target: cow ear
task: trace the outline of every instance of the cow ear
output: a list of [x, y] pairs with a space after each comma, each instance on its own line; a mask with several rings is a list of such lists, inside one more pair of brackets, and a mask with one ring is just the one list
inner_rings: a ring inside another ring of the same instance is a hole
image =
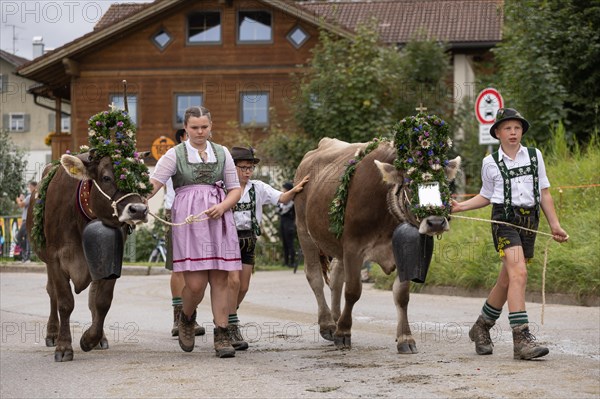
[[86, 180], [90, 179], [87, 170], [86, 164], [79, 158], [69, 154], [65, 154], [61, 156], [61, 164], [68, 174], [73, 177], [79, 180]]
[[461, 158], [462, 157], [458, 156], [454, 159], [449, 161], [449, 162], [445, 169], [446, 175], [448, 180], [450, 181], [454, 180], [459, 170], [461, 163]]
[[391, 164], [378, 161], [379, 160], [374, 160], [375, 164], [380, 172], [382, 176], [382, 181], [386, 184], [390, 185], [401, 184], [403, 177], [401, 173]]

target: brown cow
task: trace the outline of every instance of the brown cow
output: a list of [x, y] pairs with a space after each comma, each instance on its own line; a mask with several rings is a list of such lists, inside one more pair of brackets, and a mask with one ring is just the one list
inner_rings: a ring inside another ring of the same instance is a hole
[[[79, 182], [83, 180], [95, 181], [104, 194], [92, 182], [88, 200], [89, 207], [88, 212], [106, 225], [121, 229], [125, 238], [127, 226], [139, 222], [146, 221], [148, 208], [139, 195], [130, 195], [124, 198], [128, 194], [117, 190], [111, 157], [106, 156], [98, 160], [89, 160], [90, 152], [74, 156], [65, 154], [61, 157], [61, 164], [47, 187], [45, 204], [43, 229], [45, 237], [45, 246], [34, 248], [37, 255], [47, 266], [48, 281], [46, 289], [50, 298], [51, 309], [47, 327], [46, 346], [55, 346], [55, 361], [69, 361], [73, 359], [72, 337], [69, 324], [74, 305], [74, 299], [70, 284], [72, 282], [75, 293], [79, 293], [91, 285], [88, 304], [92, 315], [92, 324], [81, 337], [80, 346], [82, 350], [89, 351], [98, 345], [102, 348], [108, 348], [108, 343], [103, 332], [103, 324], [112, 301], [115, 279], [92, 280], [82, 245], [82, 233], [90, 219], [86, 217], [77, 204]], [[28, 208], [27, 226], [28, 234], [31, 240], [34, 221], [34, 205]], [[44, 172], [45, 177], [51, 169], [49, 165]], [[31, 195], [33, 199], [38, 197], [37, 191]], [[114, 216], [115, 211], [114, 202], [118, 216]]]
[[[361, 268], [365, 261], [377, 262], [387, 275], [396, 269], [392, 245], [392, 235], [399, 224], [406, 221], [416, 224], [416, 219], [408, 214], [404, 201], [403, 175], [393, 165], [397, 153], [391, 143], [383, 142], [358, 163], [348, 193], [343, 234], [339, 239], [330, 231], [326, 216], [339, 184], [339, 177], [357, 152], [366, 148], [367, 143], [352, 144], [324, 137], [316, 148], [305, 155], [296, 173], [296, 178], [310, 174], [310, 180], [302, 192], [295, 197], [296, 220], [299, 239], [305, 258], [305, 273], [318, 302], [318, 321], [322, 338], [332, 340], [339, 349], [349, 349], [351, 345], [352, 310], [362, 293]], [[416, 353], [416, 346], [407, 320], [407, 307], [409, 299], [409, 281], [402, 282], [397, 278], [394, 283], [393, 294], [399, 317], [397, 332], [397, 348], [400, 353]], [[430, 216], [422, 220], [418, 226], [420, 234], [437, 235], [449, 229], [448, 221], [444, 217]], [[331, 275], [332, 305], [333, 313], [328, 306], [324, 294], [323, 259], [333, 258]], [[448, 163], [445, 174], [453, 180], [460, 164], [460, 156]], [[340, 313], [341, 291], [345, 283], [345, 307]]]

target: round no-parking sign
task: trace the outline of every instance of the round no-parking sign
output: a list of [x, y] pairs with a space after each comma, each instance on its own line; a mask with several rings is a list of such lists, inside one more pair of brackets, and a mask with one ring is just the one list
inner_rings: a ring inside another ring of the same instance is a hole
[[480, 92], [476, 99], [475, 108], [476, 116], [480, 124], [493, 124], [495, 121], [495, 117], [498, 110], [503, 107], [503, 100], [499, 92], [493, 88], [486, 88]]

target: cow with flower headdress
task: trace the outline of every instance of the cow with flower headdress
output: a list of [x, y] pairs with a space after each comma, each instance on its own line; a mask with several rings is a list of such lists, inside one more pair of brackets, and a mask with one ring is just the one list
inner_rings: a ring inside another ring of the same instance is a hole
[[135, 225], [147, 221], [148, 208], [144, 197], [151, 189], [147, 167], [142, 160], [145, 155], [136, 151], [135, 128], [127, 112], [110, 105], [110, 109], [92, 116], [89, 120], [89, 146], [83, 146], [78, 154], [64, 154], [58, 162], [49, 165], [45, 168], [43, 178], [36, 191], [32, 195], [36, 203], [29, 207], [27, 222], [28, 234], [37, 255], [47, 266], [48, 283], [46, 288], [50, 299], [50, 314], [47, 326], [46, 346], [55, 346], [55, 362], [70, 361], [73, 357], [70, 316], [74, 308], [74, 298], [71, 286], [77, 294], [90, 286], [88, 303], [92, 316], [92, 323], [80, 339], [81, 350], [88, 351], [96, 347], [109, 348], [103, 329], [104, 320], [111, 305], [115, 283], [120, 274], [125, 239]]
[[[295, 198], [297, 232], [305, 259], [305, 273], [318, 303], [318, 321], [322, 338], [333, 341], [339, 349], [351, 348], [352, 309], [362, 293], [361, 268], [366, 261], [377, 262], [387, 275], [398, 269], [398, 276], [393, 287], [393, 294], [399, 317], [396, 337], [398, 353], [416, 353], [417, 349], [408, 324], [407, 313], [410, 280], [423, 283], [433, 249], [433, 236], [449, 231], [450, 195], [449, 182], [454, 179], [460, 165], [460, 157], [450, 160], [447, 156], [452, 145], [447, 124], [437, 116], [420, 114], [403, 119], [393, 127], [394, 140], [375, 139], [368, 143], [350, 143], [328, 138], [322, 139], [317, 148], [306, 154], [296, 172], [296, 180], [310, 173], [310, 181]], [[331, 310], [328, 305], [323, 291], [325, 283], [329, 283], [331, 290]], [[345, 305], [341, 311], [342, 289], [344, 293]]]

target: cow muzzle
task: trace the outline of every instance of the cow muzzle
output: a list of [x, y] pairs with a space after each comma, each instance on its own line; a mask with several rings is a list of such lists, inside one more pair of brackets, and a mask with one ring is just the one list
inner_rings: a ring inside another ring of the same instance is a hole
[[142, 223], [147, 222], [148, 208], [147, 204], [139, 203], [128, 203], [124, 208], [120, 214], [119, 221], [123, 223], [134, 224]]
[[437, 216], [429, 216], [421, 221], [419, 228], [419, 233], [428, 235], [432, 236], [444, 233], [450, 229], [448, 221], [445, 217]]

